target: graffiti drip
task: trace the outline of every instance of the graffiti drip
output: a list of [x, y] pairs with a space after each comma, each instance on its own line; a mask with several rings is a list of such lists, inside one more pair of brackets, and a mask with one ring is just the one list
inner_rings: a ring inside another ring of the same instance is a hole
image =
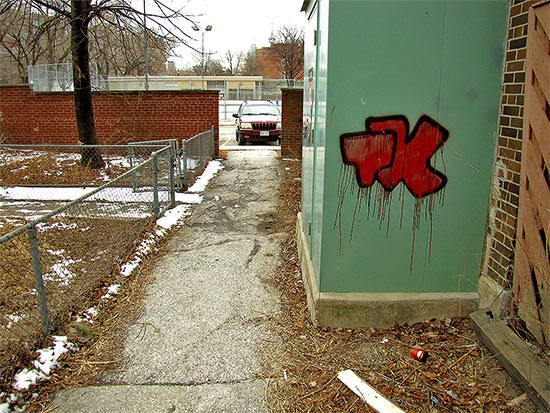
[[[341, 250], [341, 228], [342, 208], [346, 194], [357, 191], [350, 234], [350, 242], [352, 238], [356, 217], [364, 203], [367, 207], [366, 217], [377, 216], [380, 222], [380, 229], [386, 220], [386, 237], [389, 233], [392, 192], [399, 184], [403, 182], [399, 196], [401, 203], [400, 229], [402, 226], [405, 187], [415, 199], [412, 227], [412, 244], [410, 273], [412, 269], [416, 231], [419, 230], [423, 208], [425, 212], [425, 219], [430, 222], [429, 256], [431, 255], [432, 221], [435, 194], [440, 195], [440, 203], [444, 198], [443, 189], [447, 182], [445, 165], [443, 160], [443, 173], [436, 169], [437, 159], [436, 153], [448, 139], [449, 135], [448, 131], [427, 115], [422, 115], [410, 133], [408, 119], [401, 115], [383, 117], [368, 117], [365, 122], [365, 131], [342, 134], [340, 138], [340, 147], [344, 165], [340, 173], [338, 188], [338, 203], [336, 217], [340, 232], [340, 252]], [[377, 182], [374, 199], [371, 200], [373, 186]], [[358, 190], [353, 183], [355, 177]], [[433, 167], [431, 163], [433, 157]]]

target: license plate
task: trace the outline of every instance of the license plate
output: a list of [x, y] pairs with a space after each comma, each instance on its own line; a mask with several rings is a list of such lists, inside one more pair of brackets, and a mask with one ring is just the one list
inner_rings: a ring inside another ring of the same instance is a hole
[[260, 136], [269, 136], [269, 131], [260, 131]]

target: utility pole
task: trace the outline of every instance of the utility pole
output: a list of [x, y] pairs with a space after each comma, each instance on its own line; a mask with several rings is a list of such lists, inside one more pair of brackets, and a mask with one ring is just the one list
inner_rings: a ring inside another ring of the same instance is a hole
[[143, 19], [144, 41], [144, 60], [145, 82], [145, 90], [149, 90], [148, 71], [148, 48], [147, 41], [146, 18], [146, 0], [143, 0]]
[[207, 25], [203, 30], [198, 27], [196, 25], [192, 27], [194, 31], [201, 31], [202, 37], [201, 58], [201, 89], [205, 90], [205, 84], [204, 80], [206, 68], [205, 53], [205, 31], [211, 31], [213, 27], [212, 25]]

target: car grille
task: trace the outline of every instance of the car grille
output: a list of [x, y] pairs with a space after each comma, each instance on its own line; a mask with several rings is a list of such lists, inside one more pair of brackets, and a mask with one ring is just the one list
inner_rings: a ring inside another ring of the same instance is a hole
[[276, 122], [252, 122], [252, 128], [256, 130], [272, 130], [276, 129]]

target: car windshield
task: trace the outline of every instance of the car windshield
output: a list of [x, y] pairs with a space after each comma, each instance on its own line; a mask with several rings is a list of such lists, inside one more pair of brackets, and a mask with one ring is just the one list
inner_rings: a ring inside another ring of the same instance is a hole
[[277, 107], [273, 105], [247, 105], [243, 110], [243, 115], [271, 115], [278, 116], [279, 112]]

